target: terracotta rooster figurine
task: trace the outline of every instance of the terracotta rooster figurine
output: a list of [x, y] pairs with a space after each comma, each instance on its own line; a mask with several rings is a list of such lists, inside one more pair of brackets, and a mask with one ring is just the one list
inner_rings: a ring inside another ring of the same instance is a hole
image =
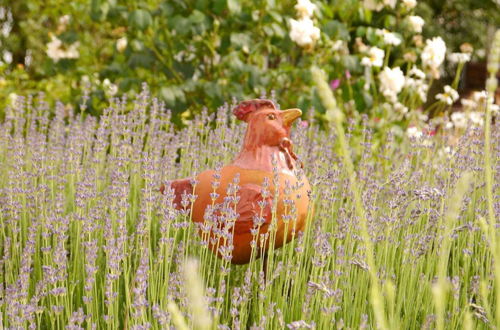
[[[293, 238], [293, 234], [303, 230], [306, 223], [309, 201], [310, 186], [304, 174], [297, 177], [294, 170], [301, 165], [293, 151], [290, 139], [291, 124], [303, 113], [298, 109], [278, 110], [272, 101], [263, 98], [241, 102], [232, 112], [239, 119], [245, 121], [248, 125], [242, 149], [232, 163], [223, 167], [217, 172], [213, 170], [204, 171], [197, 176], [194, 188], [191, 179], [182, 179], [171, 181], [170, 186], [175, 192], [174, 204], [181, 210], [182, 194], [194, 194], [196, 198], [192, 207], [192, 220], [201, 224], [200, 235], [205, 235], [210, 249], [220, 257], [224, 257], [228, 253], [232, 253], [231, 262], [235, 264], [244, 264], [250, 262], [252, 249], [252, 239], [258, 245], [256, 257], [264, 255], [269, 247], [269, 239], [274, 236], [274, 247], [278, 248]], [[273, 218], [273, 210], [276, 223], [275, 236], [267, 235], [267, 242], [261, 244], [260, 237], [266, 237]], [[222, 218], [220, 214], [224, 214], [226, 224], [217, 224], [217, 219]], [[232, 214], [233, 223], [228, 227], [227, 223]], [[226, 227], [226, 235], [222, 234], [222, 227]], [[275, 201], [276, 186], [278, 193]], [[159, 189], [164, 192], [165, 186]]]

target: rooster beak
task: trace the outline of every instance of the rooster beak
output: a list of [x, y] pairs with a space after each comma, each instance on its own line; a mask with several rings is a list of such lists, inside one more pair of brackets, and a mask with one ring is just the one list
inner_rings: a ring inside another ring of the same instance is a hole
[[282, 114], [283, 122], [286, 126], [291, 126], [291, 125], [293, 122], [294, 121], [302, 115], [302, 111], [299, 109], [294, 108], [292, 109], [283, 110], [281, 114]]

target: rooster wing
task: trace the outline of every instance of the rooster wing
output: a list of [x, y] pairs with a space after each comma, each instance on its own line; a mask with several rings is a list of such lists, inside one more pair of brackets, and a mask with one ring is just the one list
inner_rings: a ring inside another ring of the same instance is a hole
[[243, 184], [238, 191], [239, 200], [236, 209], [239, 216], [235, 224], [234, 233], [239, 234], [249, 233], [251, 229], [255, 226], [255, 223], [259, 221], [258, 217], [262, 217], [260, 220], [261, 224], [261, 228], [269, 225], [272, 219], [272, 197], [263, 198], [262, 193], [262, 187], [256, 184]]

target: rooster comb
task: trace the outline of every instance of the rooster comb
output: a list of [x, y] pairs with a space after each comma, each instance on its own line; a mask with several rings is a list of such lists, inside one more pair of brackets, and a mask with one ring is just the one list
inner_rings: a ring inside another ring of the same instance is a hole
[[266, 99], [254, 99], [250, 100], [244, 101], [237, 105], [233, 110], [233, 114], [240, 120], [245, 120], [245, 119], [249, 113], [256, 111], [262, 108], [268, 108], [277, 109], [273, 101]]

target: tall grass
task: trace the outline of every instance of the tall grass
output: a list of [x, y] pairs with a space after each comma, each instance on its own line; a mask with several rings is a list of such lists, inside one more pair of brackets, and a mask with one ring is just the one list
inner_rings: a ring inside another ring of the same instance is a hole
[[[499, 323], [494, 257], [491, 238], [497, 230], [488, 211], [487, 189], [491, 189], [493, 221], [500, 218], [499, 188], [500, 166], [500, 125], [497, 120], [490, 128], [491, 184], [486, 185], [484, 171], [485, 141], [482, 127], [469, 127], [451, 146], [448, 137], [440, 134], [397, 143], [391, 135], [378, 147], [374, 147], [367, 121], [360, 127], [348, 126], [345, 136], [337, 130], [321, 130], [311, 116], [296, 125], [292, 138], [312, 187], [311, 197], [314, 214], [307, 229], [283, 248], [273, 251], [266, 268], [261, 258], [245, 266], [232, 266], [228, 259], [218, 259], [207, 248], [207, 236], [200, 237], [187, 209], [178, 212], [172, 205], [173, 196], [158, 194], [160, 184], [174, 178], [192, 177], [203, 169], [218, 168], [232, 159], [241, 145], [245, 127], [230, 116], [230, 105], [219, 108], [216, 113], [197, 116], [183, 130], [174, 131], [169, 112], [145, 90], [133, 100], [113, 99], [100, 119], [76, 115], [59, 103], [51, 112], [42, 94], [34, 99], [20, 97], [0, 125], [0, 316], [4, 327], [67, 328], [208, 328], [367, 328], [381, 327], [407, 329], [434, 328], [441, 323], [446, 328], [458, 328], [465, 324], [478, 329]], [[449, 288], [446, 300], [435, 300], [436, 285]], [[466, 172], [468, 185], [458, 184]], [[458, 190], [465, 198], [453, 198]], [[186, 202], [196, 196], [186, 195]]]
[[[327, 107], [327, 115], [332, 123], [334, 128], [338, 134], [339, 151], [342, 155], [343, 165], [346, 170], [346, 174], [349, 180], [350, 189], [352, 193], [354, 208], [354, 213], [360, 225], [360, 230], [365, 252], [365, 256], [370, 277], [370, 301], [373, 307], [376, 323], [380, 329], [387, 329], [388, 326], [384, 309], [384, 301], [378, 277], [378, 266], [374, 257], [374, 247], [370, 235], [368, 227], [368, 222], [363, 204], [360, 188], [358, 184], [350, 153], [350, 149], [345, 140], [345, 135], [343, 117], [341, 110], [337, 107], [335, 99], [332, 92], [327, 83], [325, 74], [319, 68], [313, 68], [312, 73], [322, 101]], [[393, 324], [394, 329], [397, 324]]]

